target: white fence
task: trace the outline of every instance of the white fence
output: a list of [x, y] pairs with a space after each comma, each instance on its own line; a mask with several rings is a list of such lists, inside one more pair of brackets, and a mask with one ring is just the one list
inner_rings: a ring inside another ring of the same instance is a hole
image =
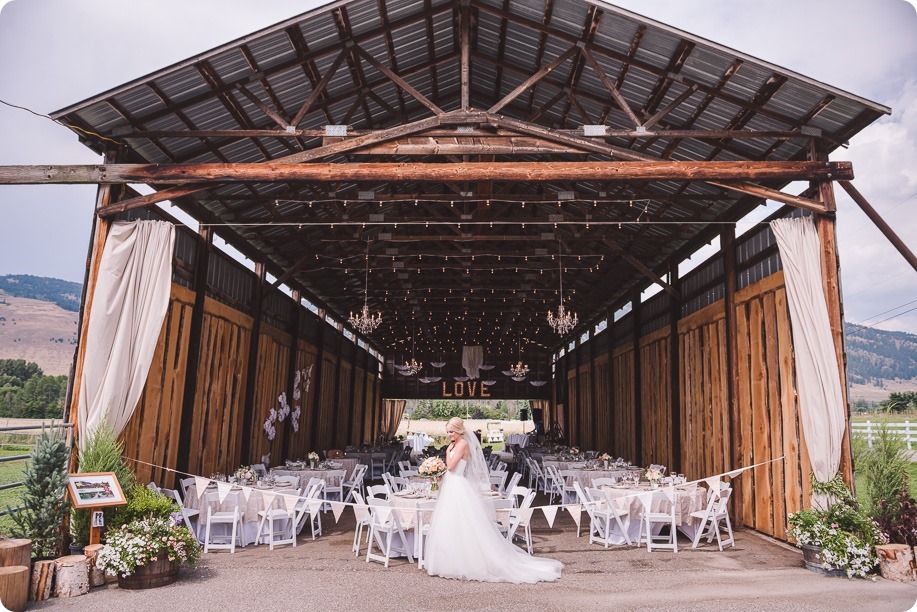
[[[907, 445], [908, 450], [912, 450], [915, 443], [917, 443], [917, 422], [903, 421], [905, 422], [891, 422], [886, 424], [887, 429], [891, 432], [897, 434]], [[851, 425], [853, 434], [865, 437], [870, 447], [872, 447], [872, 443], [876, 436], [879, 424], [871, 421], [864, 422], [852, 422]]]

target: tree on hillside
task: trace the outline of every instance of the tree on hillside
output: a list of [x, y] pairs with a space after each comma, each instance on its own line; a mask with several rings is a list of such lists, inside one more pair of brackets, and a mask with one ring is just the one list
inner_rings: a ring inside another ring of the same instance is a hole
[[888, 399], [881, 403], [881, 407], [887, 411], [899, 412], [917, 410], [917, 391], [908, 391], [904, 392], [894, 392], [890, 394]]
[[0, 386], [4, 386], [4, 376], [19, 380], [20, 384], [15, 386], [23, 386], [30, 378], [43, 374], [42, 370], [37, 363], [31, 362], [27, 362], [22, 359], [0, 359]]
[[0, 416], [18, 418], [62, 418], [67, 388], [68, 377], [64, 375], [58, 376], [45, 376], [37, 364], [20, 359], [16, 360], [0, 360]]

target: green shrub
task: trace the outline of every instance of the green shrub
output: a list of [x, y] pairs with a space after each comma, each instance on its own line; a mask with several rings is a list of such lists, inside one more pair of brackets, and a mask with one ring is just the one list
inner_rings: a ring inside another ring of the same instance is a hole
[[[135, 488], [135, 478], [133, 472], [128, 468], [123, 459], [123, 444], [117, 441], [112, 428], [107, 421], [103, 422], [86, 441], [78, 456], [78, 465], [80, 473], [114, 472], [126, 496]], [[70, 532], [73, 543], [79, 545], [84, 545], [88, 543], [90, 528], [90, 510], [76, 510], [71, 514], [70, 527]], [[105, 509], [105, 521], [107, 526], [116, 512], [114, 508]]]
[[170, 518], [173, 513], [181, 511], [174, 500], [146, 487], [135, 487], [127, 497], [127, 505], [118, 507], [110, 524], [108, 525], [109, 529], [115, 529], [139, 519], [154, 518]]
[[854, 438], [854, 452], [856, 469], [863, 479], [864, 509], [871, 516], [877, 519], [883, 514], [883, 508], [893, 507], [897, 504], [899, 493], [906, 484], [906, 470], [909, 462], [906, 456], [906, 445], [900, 436], [888, 428], [887, 423], [878, 423], [871, 449], [863, 438]]

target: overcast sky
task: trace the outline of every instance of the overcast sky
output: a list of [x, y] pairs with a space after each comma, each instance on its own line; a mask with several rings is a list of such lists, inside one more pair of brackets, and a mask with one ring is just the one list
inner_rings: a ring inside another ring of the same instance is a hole
[[[615, 4], [891, 107], [894, 113], [858, 134], [847, 149], [836, 152], [831, 159], [853, 161], [857, 187], [914, 252], [917, 247], [917, 10], [906, 0], [630, 0]], [[327, 2], [314, 0], [181, 0], [0, 0], [0, 99], [46, 114]], [[95, 186], [0, 186], [0, 274], [32, 274], [82, 282], [95, 192]], [[838, 233], [847, 321], [917, 334], [917, 274], [842, 191], [838, 189]], [[0, 105], [0, 165], [97, 163], [100, 159], [79, 143], [72, 131], [24, 111]]]

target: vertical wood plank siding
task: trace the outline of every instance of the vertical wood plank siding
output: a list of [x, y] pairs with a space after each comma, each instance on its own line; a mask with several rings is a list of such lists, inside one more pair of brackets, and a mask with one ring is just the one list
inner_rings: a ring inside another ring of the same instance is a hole
[[[270, 453], [272, 465], [283, 461], [282, 443], [284, 434], [284, 429], [290, 427], [290, 418], [274, 422], [276, 433], [273, 441], [269, 441], [263, 426], [272, 408], [279, 411], [280, 407], [279, 397], [285, 392], [288, 386], [288, 368], [291, 339], [289, 335], [263, 322], [260, 332], [254, 395], [254, 410], [249, 429], [251, 433], [251, 457], [242, 459], [242, 463], [259, 462], [263, 455]], [[293, 398], [286, 398], [290, 403]]]
[[[780, 539], [786, 539], [786, 515], [809, 504], [811, 493], [808, 477], [811, 467], [800, 427], [792, 339], [783, 273], [778, 272], [737, 292], [735, 310], [737, 333], [738, 404], [741, 408], [738, 430], [743, 438], [741, 465], [733, 465], [730, 456], [730, 417], [728, 399], [724, 300], [716, 302], [679, 320], [677, 328], [678, 381], [682, 470], [691, 480], [783, 456], [784, 460], [746, 472], [734, 482], [744, 493], [740, 514], [745, 525]], [[585, 346], [566, 357], [567, 393], [565, 399], [572, 443], [641, 462], [672, 465], [672, 426], [670, 348], [673, 341], [671, 327], [667, 326], [640, 337], [638, 352], [629, 341], [577, 368], [572, 365], [589, 353]], [[639, 386], [643, 404], [642, 439], [643, 457], [635, 457], [633, 378], [635, 353], [639, 358], [642, 375]]]

